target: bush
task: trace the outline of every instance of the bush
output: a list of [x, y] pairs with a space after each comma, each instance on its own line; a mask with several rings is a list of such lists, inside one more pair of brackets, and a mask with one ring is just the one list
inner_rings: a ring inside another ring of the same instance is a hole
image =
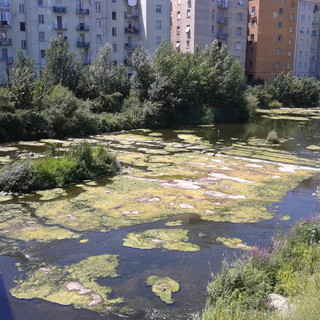
[[274, 130], [273, 130], [269, 132], [267, 136], [266, 141], [271, 144], [279, 144], [280, 142], [280, 138], [279, 140], [278, 133]]
[[44, 158], [25, 161], [17, 161], [11, 164], [4, 166], [0, 173], [0, 190], [8, 192], [27, 192], [35, 190], [45, 189], [57, 187], [61, 187], [69, 183], [83, 180], [96, 178], [103, 175], [109, 175], [114, 174], [120, 169], [120, 165], [116, 160], [115, 156], [111, 154], [101, 146], [94, 150], [89, 144], [83, 143], [74, 147], [59, 158], [48, 155]]

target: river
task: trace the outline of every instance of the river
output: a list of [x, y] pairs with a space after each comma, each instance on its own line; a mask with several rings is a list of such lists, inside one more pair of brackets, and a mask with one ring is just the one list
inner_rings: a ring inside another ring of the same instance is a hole
[[[320, 213], [319, 187], [320, 183], [320, 118], [312, 113], [290, 115], [293, 119], [268, 114], [249, 124], [229, 124], [192, 128], [179, 128], [172, 130], [140, 130], [93, 137], [85, 139], [46, 140], [0, 144], [0, 160], [3, 165], [15, 158], [42, 156], [53, 143], [62, 150], [73, 144], [85, 140], [93, 144], [102, 144], [117, 153], [123, 167], [121, 175], [111, 178], [102, 178], [95, 182], [88, 181], [49, 192], [39, 192], [26, 195], [2, 197], [0, 204], [1, 217], [0, 226], [1, 254], [0, 259], [0, 318], [5, 320], [98, 319], [190, 319], [205, 306], [207, 282], [220, 270], [224, 258], [230, 261], [246, 253], [249, 248], [256, 245], [267, 246], [276, 232], [287, 232], [294, 221]], [[173, 303], [166, 303], [153, 293], [146, 280], [153, 275], [174, 279], [181, 287], [172, 294]], [[95, 264], [89, 266], [88, 258], [104, 255], [117, 259], [113, 271], [102, 273]], [[265, 140], [270, 130], [277, 130], [281, 144], [269, 145]], [[89, 294], [66, 289], [72, 282], [91, 289]], [[89, 297], [98, 303], [88, 304]], [[103, 299], [94, 300], [94, 293]]]

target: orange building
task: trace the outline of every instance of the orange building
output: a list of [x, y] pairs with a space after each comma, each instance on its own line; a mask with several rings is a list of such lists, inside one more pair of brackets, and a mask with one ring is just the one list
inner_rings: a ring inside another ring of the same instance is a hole
[[298, 0], [249, 0], [248, 40], [246, 58], [246, 72], [249, 82], [256, 79], [271, 80], [277, 74], [284, 71], [288, 72], [293, 70], [294, 66], [295, 45], [297, 17]]

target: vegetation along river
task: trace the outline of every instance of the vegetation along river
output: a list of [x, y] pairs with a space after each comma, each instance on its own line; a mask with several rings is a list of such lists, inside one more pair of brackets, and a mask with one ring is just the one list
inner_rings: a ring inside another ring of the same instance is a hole
[[[86, 139], [47, 140], [1, 144], [0, 149], [0, 163], [4, 164], [15, 158], [34, 157], [40, 156], [54, 144], [62, 150], [82, 141], [105, 145], [115, 152], [123, 167], [121, 174], [111, 178], [102, 178], [96, 181], [87, 181], [64, 188], [13, 196], [3, 194], [0, 198], [0, 271], [1, 319], [11, 320], [74, 319], [192, 319], [192, 315], [203, 308], [206, 298], [206, 286], [211, 277], [219, 271], [224, 258], [231, 260], [258, 244], [267, 245], [277, 229], [287, 233], [292, 223], [304, 217], [320, 213], [320, 161], [320, 121], [318, 112], [304, 112], [304, 114], [263, 114], [252, 124], [223, 125], [159, 131], [140, 130], [90, 137]], [[271, 129], [278, 132], [280, 143], [276, 145], [268, 144], [266, 138]]]

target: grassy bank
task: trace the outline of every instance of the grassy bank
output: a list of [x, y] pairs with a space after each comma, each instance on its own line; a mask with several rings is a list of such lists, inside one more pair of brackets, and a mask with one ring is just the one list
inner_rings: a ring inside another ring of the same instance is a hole
[[[320, 244], [320, 217], [316, 216], [304, 221], [297, 222], [287, 236], [277, 236], [274, 240], [271, 248], [256, 248], [233, 264], [224, 263], [221, 273], [208, 285], [208, 300], [203, 314], [194, 317], [199, 320], [229, 320], [268, 319], [277, 320], [281, 319], [300, 320], [320, 320]], [[275, 293], [288, 298], [290, 308], [285, 312], [271, 308], [269, 294]]]
[[98, 178], [96, 177], [115, 174], [119, 169], [119, 165], [116, 160], [115, 156], [110, 153], [103, 147], [94, 148], [85, 143], [83, 143], [73, 147], [68, 151], [59, 157], [54, 147], [45, 157], [37, 159], [18, 160], [3, 167], [0, 171], [0, 191], [9, 192], [28, 192], [36, 190], [48, 189], [57, 187], [61, 187], [67, 184], [84, 180]]

